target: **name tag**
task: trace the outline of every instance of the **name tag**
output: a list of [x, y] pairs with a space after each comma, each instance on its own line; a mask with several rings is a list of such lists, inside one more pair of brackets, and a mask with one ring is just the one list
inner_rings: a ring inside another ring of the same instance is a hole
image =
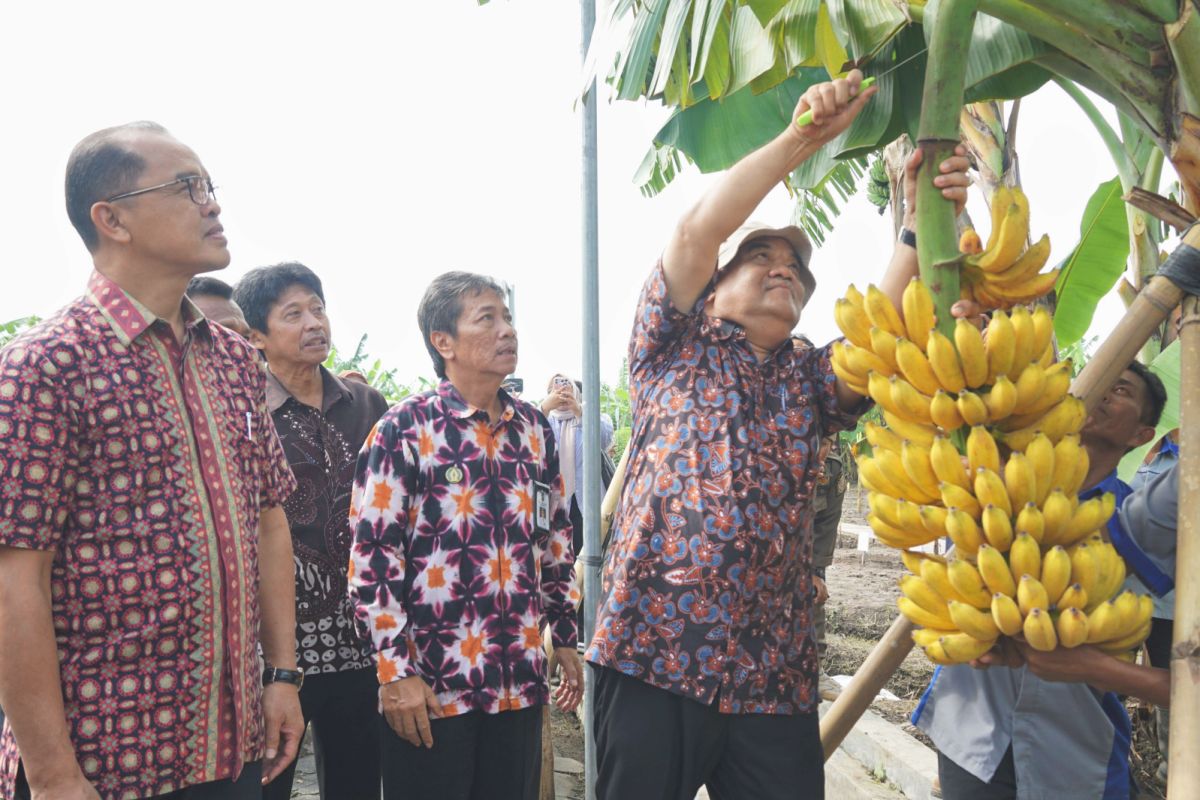
[[550, 506], [551, 496], [549, 484], [534, 481], [534, 522], [536, 530], [542, 533], [550, 532], [551, 512]]

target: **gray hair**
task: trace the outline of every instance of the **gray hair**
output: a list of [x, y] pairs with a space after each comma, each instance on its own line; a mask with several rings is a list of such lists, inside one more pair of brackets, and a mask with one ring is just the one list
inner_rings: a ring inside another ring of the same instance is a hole
[[491, 291], [504, 298], [505, 292], [499, 283], [487, 276], [461, 271], [451, 271], [436, 277], [427, 288], [418, 308], [418, 323], [427, 349], [431, 357], [435, 371], [439, 379], [446, 379], [445, 361], [432, 343], [432, 334], [435, 330], [457, 336], [457, 323], [462, 313], [464, 296], [476, 296], [486, 291]]

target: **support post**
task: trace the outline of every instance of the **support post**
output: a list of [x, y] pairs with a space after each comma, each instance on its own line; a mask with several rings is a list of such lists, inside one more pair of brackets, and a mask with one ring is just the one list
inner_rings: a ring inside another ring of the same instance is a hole
[[1178, 505], [1175, 615], [1170, 665], [1171, 678], [1170, 697], [1171, 702], [1168, 800], [1200, 797], [1200, 759], [1196, 759], [1196, 747], [1200, 740], [1200, 584], [1194, 579], [1200, 566], [1200, 392], [1200, 298], [1190, 295], [1183, 300], [1180, 336], [1181, 341], [1179, 501]]
[[[600, 564], [599, 551], [601, 480], [599, 400], [600, 394], [599, 353], [597, 136], [596, 84], [594, 78], [580, 104], [582, 128], [582, 188], [583, 386], [584, 439], [583, 502], [584, 541], [582, 558], [584, 570], [584, 589], [583, 612], [585, 641], [590, 641], [594, 629], [596, 608], [599, 598]], [[591, 729], [594, 713], [594, 684], [592, 670], [584, 667], [585, 800], [595, 800], [596, 760], [595, 744]], [[585, 63], [595, 23], [595, 0], [581, 0], [581, 64]]]

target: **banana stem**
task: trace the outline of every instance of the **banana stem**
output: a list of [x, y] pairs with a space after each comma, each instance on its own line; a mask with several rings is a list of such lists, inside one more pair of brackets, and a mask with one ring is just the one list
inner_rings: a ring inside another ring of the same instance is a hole
[[942, 0], [931, 35], [923, 95], [918, 147], [922, 150], [923, 157], [918, 178], [916, 218], [918, 253], [921, 279], [928, 287], [933, 296], [938, 329], [952, 340], [954, 323], [949, 308], [959, 300], [959, 269], [962, 256], [958, 248], [958, 236], [953, 203], [945, 198], [933, 183], [933, 177], [939, 174], [939, 165], [954, 153], [960, 135], [959, 120], [962, 108], [967, 59], [978, 0]]
[[1070, 27], [1075, 27], [1084, 35], [1119, 52], [1146, 67], [1150, 64], [1149, 50], [1166, 46], [1162, 25], [1132, 10], [1113, 3], [1093, 0], [1034, 0], [1033, 5], [1061, 20]]
[[1178, 22], [1166, 26], [1166, 38], [1175, 62], [1179, 85], [1184, 96], [1183, 110], [1200, 115], [1200, 13], [1190, 1], [1185, 6]]

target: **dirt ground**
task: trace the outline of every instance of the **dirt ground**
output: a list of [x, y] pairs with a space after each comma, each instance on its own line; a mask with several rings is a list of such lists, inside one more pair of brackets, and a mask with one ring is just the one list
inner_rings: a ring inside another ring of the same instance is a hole
[[[830, 598], [827, 605], [827, 649], [824, 668], [828, 675], [853, 675], [896, 617], [897, 582], [905, 570], [896, 551], [875, 543], [864, 560], [856, 549], [857, 538], [843, 535], [839, 540], [833, 563], [825, 572]], [[900, 700], [875, 702], [873, 709], [928, 745], [929, 739], [908, 721], [933, 673], [933, 666], [919, 650], [913, 649], [885, 687]], [[1154, 777], [1161, 760], [1154, 739], [1153, 713], [1130, 701], [1128, 709], [1133, 720], [1134, 772], [1143, 789], [1141, 797], [1155, 800], [1165, 797], [1165, 784]], [[556, 713], [553, 719], [556, 753], [583, 762], [582, 730], [575, 719]], [[843, 522], [865, 524], [866, 502], [859, 502], [856, 488], [852, 484], [844, 500]]]

